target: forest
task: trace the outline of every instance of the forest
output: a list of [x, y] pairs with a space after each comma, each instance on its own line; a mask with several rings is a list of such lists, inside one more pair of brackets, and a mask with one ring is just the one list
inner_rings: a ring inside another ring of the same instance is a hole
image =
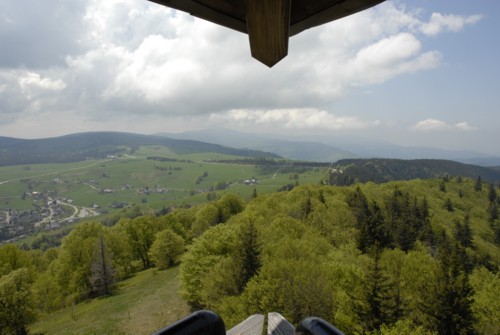
[[392, 182], [381, 184], [367, 183], [348, 186], [304, 185], [282, 192], [255, 196], [250, 202], [230, 193], [205, 204], [153, 216], [136, 213], [112, 222], [89, 221], [80, 223], [66, 236], [58, 248], [38, 243], [39, 248], [9, 244], [0, 247], [0, 327], [5, 334], [27, 334], [31, 323], [57, 310], [96, 298], [116, 294], [117, 283], [145, 269], [156, 267], [160, 270], [180, 266], [181, 295], [193, 309], [207, 308], [221, 314], [228, 328], [255, 313], [281, 312], [292, 324], [310, 315], [322, 317], [347, 334], [497, 334], [500, 327], [500, 280], [498, 272], [500, 261], [500, 231], [498, 187], [475, 178], [445, 178]]

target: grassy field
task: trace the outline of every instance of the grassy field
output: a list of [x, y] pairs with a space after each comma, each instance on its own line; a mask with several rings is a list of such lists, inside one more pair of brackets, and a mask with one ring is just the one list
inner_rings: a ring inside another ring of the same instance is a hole
[[[28, 194], [35, 192], [48, 193], [56, 197], [70, 198], [76, 206], [88, 207], [94, 204], [107, 211], [113, 210], [113, 203], [120, 202], [139, 205], [154, 209], [185, 203], [195, 204], [206, 201], [206, 192], [220, 182], [225, 182], [229, 187], [219, 193], [230, 191], [249, 199], [255, 187], [259, 194], [273, 192], [283, 185], [297, 182], [301, 184], [319, 182], [325, 172], [320, 169], [311, 169], [299, 174], [298, 179], [290, 180], [290, 173], [282, 173], [279, 166], [264, 171], [253, 165], [215, 163], [214, 160], [237, 158], [221, 154], [207, 153], [184, 155], [175, 154], [164, 147], [152, 146], [142, 147], [132, 155], [124, 155], [117, 159], [91, 160], [77, 163], [57, 164], [43, 164], [27, 166], [0, 167], [0, 208], [27, 209], [33, 207], [35, 201], [29, 197], [22, 197], [23, 193]], [[243, 181], [253, 177], [257, 178], [260, 183], [256, 185], [244, 185]], [[154, 161], [147, 157], [162, 157], [179, 161]]]
[[152, 269], [137, 273], [133, 278], [120, 282], [116, 294], [110, 297], [96, 299], [67, 308], [46, 316], [42, 316], [37, 323], [33, 324], [30, 328], [31, 334], [59, 334], [63, 335], [78, 334], [97, 334], [101, 335], [108, 334], [150, 334], [183, 317], [190, 313], [188, 305], [180, 298], [179, 293], [178, 267], [163, 271]]

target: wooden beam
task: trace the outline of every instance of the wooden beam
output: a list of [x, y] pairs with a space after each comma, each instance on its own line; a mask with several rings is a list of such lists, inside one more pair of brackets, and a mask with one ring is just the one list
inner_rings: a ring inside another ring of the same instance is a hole
[[327, 23], [353, 14], [372, 7], [385, 1], [386, 0], [350, 0], [348, 1], [344, 1], [332, 2], [330, 7], [311, 15], [300, 21], [291, 23], [290, 36], [293, 36], [307, 29]]
[[245, 22], [233, 16], [210, 7], [196, 1], [180, 0], [148, 0], [171, 8], [172, 8], [186, 12], [192, 15], [205, 20], [230, 28], [243, 33], [247, 33], [247, 28]]
[[295, 330], [292, 324], [290, 324], [280, 313], [272, 312], [268, 314], [268, 324], [267, 335], [295, 335]]
[[286, 56], [288, 52], [289, 28], [290, 26], [291, 0], [245, 0], [247, 31], [249, 37], [251, 52], [252, 56], [261, 62], [270, 67], [274, 65]]
[[262, 335], [264, 324], [264, 319], [265, 319], [264, 315], [256, 314], [249, 317], [245, 320], [234, 327], [227, 331], [226, 335]]

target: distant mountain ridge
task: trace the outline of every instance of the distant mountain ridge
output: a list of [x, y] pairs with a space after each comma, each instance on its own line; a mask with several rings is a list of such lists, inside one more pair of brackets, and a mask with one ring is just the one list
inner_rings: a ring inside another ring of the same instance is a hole
[[180, 133], [158, 133], [157, 135], [180, 139], [192, 139], [227, 146], [272, 152], [287, 159], [320, 162], [334, 162], [341, 159], [356, 158], [356, 155], [348, 151], [343, 150], [331, 145], [314, 141], [293, 141], [270, 137], [265, 135], [245, 133], [240, 132], [223, 128], [215, 128], [196, 131], [188, 131]]
[[21, 139], [6, 137], [0, 137], [0, 166], [28, 164], [74, 162], [94, 158], [103, 158], [109, 155], [114, 155], [127, 152], [132, 147], [148, 145], [161, 145], [169, 148], [174, 152], [181, 154], [204, 152], [209, 152], [248, 157], [258, 157], [279, 158], [277, 154], [247, 149], [237, 149], [199, 141], [174, 139], [161, 136], [147, 135], [119, 132], [86, 132], [50, 138], [38, 139]]
[[397, 159], [351, 159], [341, 160], [335, 163], [335, 172], [330, 177], [331, 184], [349, 184], [353, 182], [366, 182], [370, 181], [381, 183], [397, 180], [427, 179], [434, 178], [453, 177], [460, 176], [475, 179], [479, 177], [484, 181], [495, 182], [500, 181], [500, 170], [492, 168], [473, 165], [447, 160], [429, 159], [406, 160]]
[[214, 128], [178, 133], [159, 133], [158, 135], [181, 139], [191, 139], [234, 147], [255, 149], [273, 152], [285, 158], [321, 162], [335, 161], [343, 159], [358, 158], [376, 158], [399, 159], [443, 159], [484, 166], [500, 166], [500, 157], [467, 150], [449, 150], [427, 147], [408, 147], [377, 140], [355, 136], [331, 134], [296, 135], [292, 137], [275, 134], [262, 134], [242, 132], [223, 128]]

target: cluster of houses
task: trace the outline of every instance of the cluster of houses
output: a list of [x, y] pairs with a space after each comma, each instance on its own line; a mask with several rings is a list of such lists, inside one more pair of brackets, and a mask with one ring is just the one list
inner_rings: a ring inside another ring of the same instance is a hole
[[[159, 185], [155, 185], [153, 189], [148, 186], [141, 188], [137, 189], [136, 193], [147, 195], [153, 193], [165, 193], [169, 190], [168, 189]], [[104, 188], [106, 189], [102, 189], [102, 193], [107, 194], [116, 192], [115, 191], [115, 190], [111, 188]], [[127, 184], [120, 187], [120, 190], [131, 190], [131, 185]]]
[[243, 184], [248, 185], [254, 185], [258, 184], [258, 180], [254, 177], [252, 177], [252, 178], [244, 180], [243, 183]]
[[[47, 198], [40, 201], [40, 205], [34, 209], [24, 210], [6, 209], [0, 213], [0, 241], [7, 240], [17, 237], [22, 237], [32, 233], [36, 230], [44, 229], [45, 230], [55, 229], [60, 227], [58, 221], [66, 216], [64, 209], [58, 202], [58, 201]], [[34, 192], [37, 199], [42, 198], [43, 194], [41, 193]]]

